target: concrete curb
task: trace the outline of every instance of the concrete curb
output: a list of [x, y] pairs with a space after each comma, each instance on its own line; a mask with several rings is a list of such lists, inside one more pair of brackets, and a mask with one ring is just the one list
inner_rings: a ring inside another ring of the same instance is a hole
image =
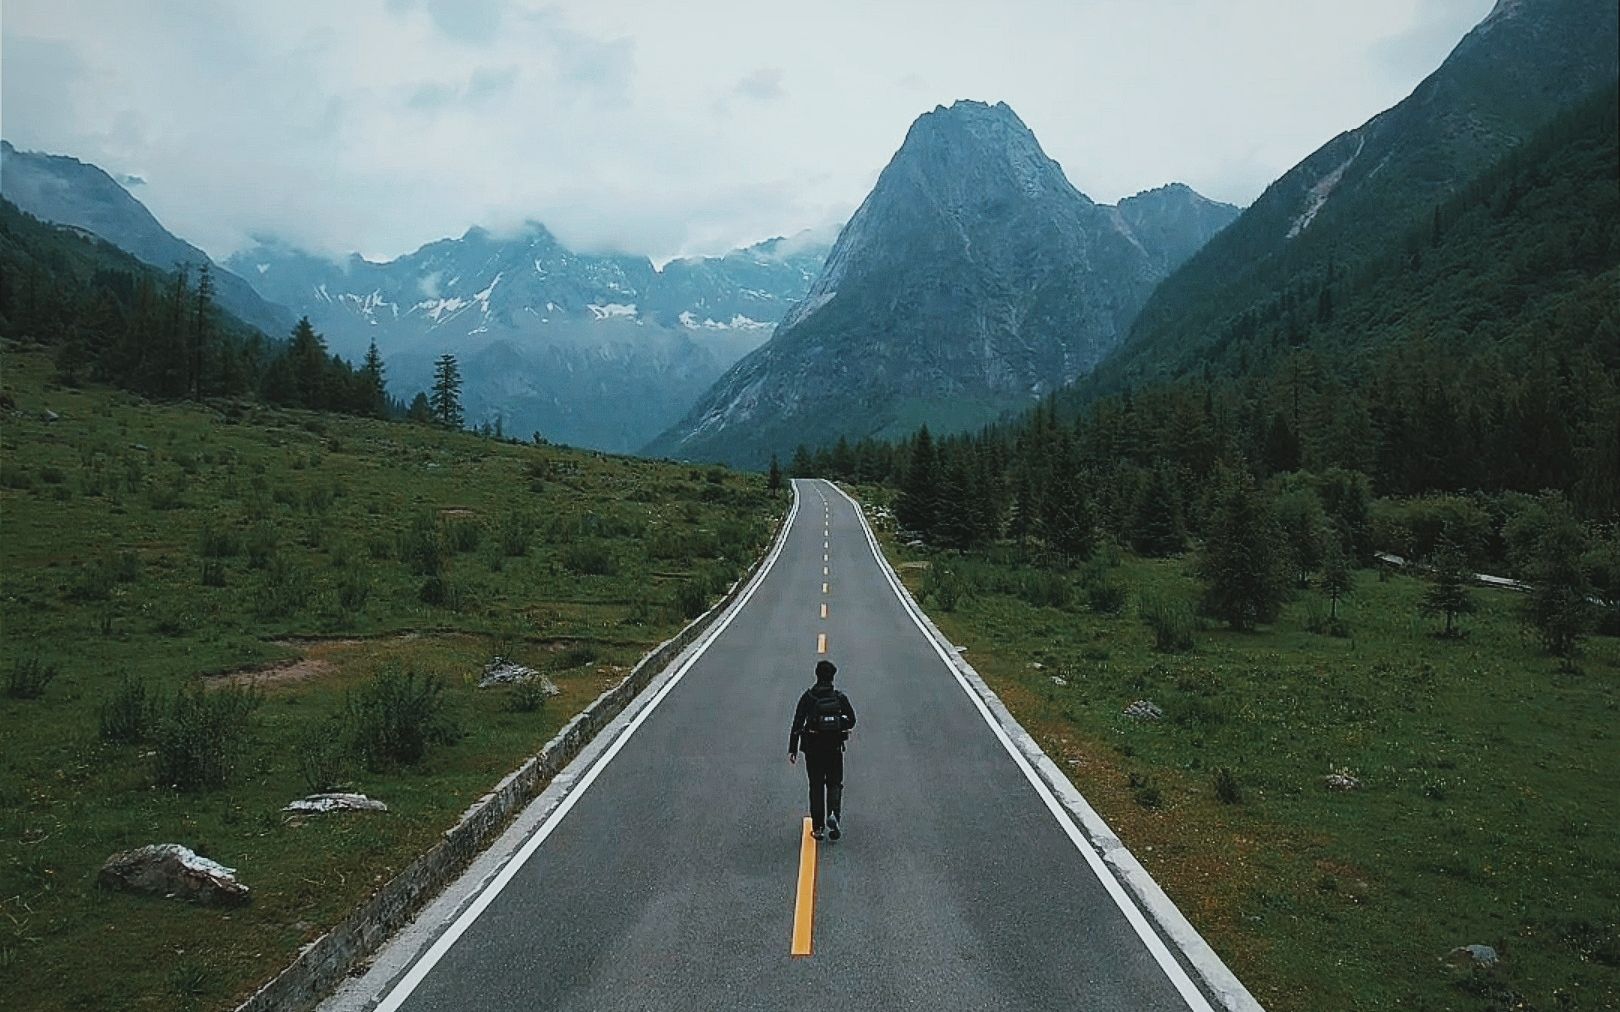
[[465, 812], [434, 846], [403, 869], [329, 931], [305, 946], [288, 966], [236, 1007], [236, 1012], [302, 1012], [313, 1009], [363, 961], [412, 919], [498, 838], [508, 824], [607, 727], [715, 621], [735, 603], [786, 534], [791, 504], [763, 551], [717, 603], [642, 658], [623, 680], [609, 689], [567, 723], [536, 755], [530, 757]]
[[974, 691], [1021, 754], [1076, 823], [1083, 835], [1154, 925], [1155, 929], [1174, 946], [1205, 992], [1230, 1012], [1263, 1012], [1263, 1007], [1224, 963], [1107, 824], [1019, 722], [971, 664], [967, 662], [921, 608], [887, 558], [858, 500], [834, 484], [856, 507], [874, 553], [929, 634], [943, 647], [953, 666]]

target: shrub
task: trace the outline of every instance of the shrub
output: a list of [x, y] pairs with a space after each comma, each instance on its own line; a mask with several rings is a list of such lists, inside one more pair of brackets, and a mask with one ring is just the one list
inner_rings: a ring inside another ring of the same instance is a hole
[[227, 527], [218, 526], [214, 521], [207, 521], [199, 533], [197, 549], [199, 556], [205, 559], [217, 559], [233, 557], [241, 550], [241, 540], [235, 531]]
[[111, 590], [108, 574], [110, 567], [105, 563], [83, 565], [65, 589], [64, 595], [67, 599], [80, 602], [103, 601], [110, 597]]
[[419, 599], [425, 604], [457, 610], [461, 607], [464, 596], [460, 585], [446, 575], [434, 575], [427, 578], [419, 588]]
[[263, 569], [269, 566], [279, 547], [279, 536], [275, 528], [267, 523], [259, 523], [248, 532], [244, 543], [249, 566], [254, 569]]
[[156, 760], [155, 783], [188, 792], [220, 787], [229, 783], [245, 750], [251, 726], [251, 714], [261, 701], [257, 695], [234, 685], [208, 692], [200, 683], [179, 692], [155, 727], [154, 740]]
[[952, 612], [968, 593], [967, 581], [956, 569], [935, 564], [925, 571], [920, 590], [924, 603], [933, 605], [946, 612]]
[[264, 618], [286, 617], [296, 613], [306, 606], [313, 592], [309, 574], [303, 569], [278, 557], [271, 562], [256, 590], [255, 607], [257, 614]]
[[1101, 615], [1118, 615], [1123, 611], [1127, 601], [1127, 591], [1122, 585], [1106, 580], [1090, 584], [1086, 589], [1088, 607], [1093, 613]]
[[510, 711], [521, 713], [531, 713], [540, 710], [545, 703], [547, 696], [542, 682], [537, 678], [529, 678], [518, 682], [513, 686], [507, 698], [507, 706]]
[[99, 736], [102, 741], [121, 744], [132, 744], [145, 740], [152, 732], [156, 714], [153, 700], [149, 699], [144, 681], [133, 678], [126, 673], [121, 678], [118, 688], [102, 703], [99, 713]]
[[1224, 804], [1236, 804], [1241, 802], [1242, 798], [1241, 787], [1234, 772], [1228, 767], [1222, 766], [1213, 771], [1213, 787], [1216, 798]]
[[476, 550], [481, 542], [484, 528], [476, 519], [459, 517], [448, 520], [445, 524], [444, 539], [450, 550], [456, 553], [468, 553]]
[[300, 776], [310, 793], [331, 791], [342, 785], [347, 773], [347, 744], [344, 740], [341, 722], [334, 720], [325, 720], [310, 726], [299, 736], [297, 748]]
[[16, 658], [8, 671], [6, 682], [6, 696], [15, 699], [33, 699], [40, 698], [51, 681], [57, 677], [59, 670], [56, 664], [44, 662], [36, 655]]
[[564, 568], [578, 575], [612, 575], [616, 570], [616, 562], [606, 543], [596, 540], [588, 540], [569, 545], [561, 552], [561, 562]]
[[139, 558], [133, 551], [124, 551], [115, 556], [108, 568], [108, 574], [114, 582], [125, 583], [135, 583], [139, 577]]
[[347, 611], [357, 611], [362, 609], [368, 601], [371, 590], [371, 583], [366, 574], [354, 568], [349, 568], [340, 578], [337, 585], [337, 597], [340, 607]]
[[1148, 777], [1131, 772], [1128, 779], [1133, 798], [1138, 805], [1149, 810], [1161, 808], [1163, 803], [1162, 793], [1156, 784]]
[[1038, 570], [1027, 574], [1020, 582], [1019, 595], [1025, 602], [1038, 607], [1067, 608], [1072, 602], [1073, 588], [1067, 579], [1061, 574], [1047, 570]]
[[681, 615], [688, 619], [694, 618], [703, 613], [708, 608], [710, 595], [706, 581], [695, 577], [682, 583], [676, 590], [676, 605]]
[[533, 515], [522, 511], [514, 510], [504, 517], [499, 530], [499, 538], [502, 552], [507, 556], [518, 557], [527, 555], [531, 543], [537, 526]]
[[1153, 632], [1156, 649], [1162, 652], [1186, 652], [1194, 647], [1193, 635], [1196, 628], [1196, 620], [1191, 608], [1186, 602], [1155, 594], [1147, 594], [1140, 597], [1138, 608], [1140, 616]]
[[579, 643], [571, 646], [561, 653], [556, 663], [557, 670], [567, 670], [584, 666], [594, 662], [601, 656], [594, 645], [583, 643]]
[[391, 667], [377, 673], [345, 702], [345, 717], [352, 753], [373, 769], [418, 763], [424, 757], [430, 745], [452, 743], [460, 738], [461, 731], [446, 709], [443, 684], [438, 678], [418, 676], [417, 672]]
[[206, 587], [222, 587], [226, 586], [225, 567], [221, 560], [213, 558], [205, 558], [202, 563], [201, 572], [201, 584]]
[[432, 577], [440, 574], [444, 566], [444, 550], [437, 527], [432, 517], [426, 514], [419, 514], [399, 537], [397, 554], [400, 560], [416, 575]]

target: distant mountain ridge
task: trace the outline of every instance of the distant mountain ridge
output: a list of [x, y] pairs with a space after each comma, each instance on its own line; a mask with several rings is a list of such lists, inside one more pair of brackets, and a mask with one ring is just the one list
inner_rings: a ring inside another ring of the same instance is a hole
[[1388, 242], [1428, 223], [1441, 203], [1564, 109], [1620, 75], [1620, 10], [1610, 0], [1501, 0], [1405, 100], [1328, 142], [1274, 182], [1234, 223], [1214, 238], [1154, 292], [1119, 349], [1068, 396], [1078, 400], [1199, 370], [1240, 373], [1279, 351], [1277, 341], [1300, 340], [1320, 309], [1329, 311], [1336, 282], [1389, 254]]
[[1115, 207], [1096, 204], [1077, 190], [1008, 105], [961, 101], [919, 116], [875, 186], [836, 240], [823, 271], [803, 301], [787, 313], [771, 340], [732, 368], [679, 423], [646, 447], [648, 454], [713, 459], [755, 465], [800, 443], [899, 434], [923, 423], [948, 432], [983, 424], [1082, 375], [1115, 346], [1156, 283], [1239, 212], [1178, 184], [1139, 194]]
[[99, 167], [67, 156], [18, 151], [9, 141], [0, 141], [0, 192], [20, 209], [39, 219], [85, 229], [148, 264], [167, 272], [182, 264], [194, 270], [206, 263], [214, 274], [216, 300], [235, 315], [274, 338], [285, 338], [295, 322], [291, 313], [263, 297], [243, 279], [214, 263], [203, 251], [169, 232], [140, 201]]
[[474, 227], [458, 238], [440, 240], [385, 263], [354, 256], [338, 264], [267, 239], [227, 260], [264, 295], [309, 317], [338, 353], [355, 356], [376, 340], [399, 392], [427, 386], [434, 358], [447, 351], [457, 356], [465, 379], [464, 400], [470, 422], [500, 420], [506, 431], [525, 435], [537, 431], [550, 440], [615, 451], [632, 451], [675, 420], [726, 367], [762, 342], [789, 307], [809, 290], [828, 248], [812, 234], [773, 239], [717, 257], [676, 259], [657, 270], [647, 257], [573, 252], [540, 224], [531, 221], [511, 235]]

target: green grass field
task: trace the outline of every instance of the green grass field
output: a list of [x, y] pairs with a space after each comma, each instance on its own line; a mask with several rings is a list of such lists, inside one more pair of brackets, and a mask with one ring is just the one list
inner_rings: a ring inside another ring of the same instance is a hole
[[[419, 427], [237, 404], [161, 406], [110, 389], [56, 389], [44, 356], [6, 345], [0, 382], [14, 403], [0, 427], [0, 674], [37, 661], [59, 671], [38, 699], [0, 698], [0, 1005], [9, 1010], [76, 1008], [226, 1008], [415, 856], [575, 713], [722, 592], [762, 549], [785, 504], [756, 476], [492, 441]], [[391, 812], [285, 822], [279, 809], [308, 792], [298, 760], [358, 687], [388, 664], [441, 678], [460, 740], [432, 747], [420, 764], [382, 771], [351, 762], [346, 785], [386, 801]], [[164, 700], [186, 686], [252, 678], [261, 696], [236, 776], [228, 787], [190, 794], [154, 785], [152, 745], [101, 742], [97, 714], [126, 674]], [[255, 899], [232, 911], [100, 890], [93, 879], [111, 852], [152, 842], [179, 842], [236, 869]], [[525, 713], [510, 689], [475, 689], [476, 675], [497, 654], [549, 672], [562, 693]], [[422, 552], [443, 552], [441, 580], [424, 595]]]
[[[1577, 674], [1562, 673], [1518, 620], [1518, 595], [1476, 588], [1477, 613], [1462, 620], [1467, 638], [1451, 642], [1433, 636], [1438, 621], [1417, 616], [1422, 581], [1363, 570], [1342, 610], [1352, 633], [1343, 639], [1306, 631], [1314, 594], [1302, 591], [1273, 627], [1247, 634], [1204, 628], [1190, 653], [1160, 653], [1135, 608], [1143, 592], [1195, 599], [1186, 560], [1123, 559], [1110, 575], [1130, 596], [1119, 616], [1092, 614], [1082, 593], [1067, 607], [1036, 606], [1052, 589], [1029, 590], [1032, 569], [887, 545], [913, 592], [979, 670], [1263, 1004], [1279, 1012], [1364, 1009], [1620, 1009], [1620, 641], [1589, 639]], [[1455, 972], [1441, 961], [1453, 947], [1473, 943], [1495, 946], [1503, 960], [1495, 973]], [[950, 610], [933, 589], [929, 568], [955, 569], [965, 590]], [[1163, 720], [1139, 723], [1121, 712], [1139, 698], [1163, 707]], [[1323, 778], [1346, 769], [1364, 783], [1360, 791], [1329, 791]], [[1240, 801], [1218, 800], [1215, 770], [1233, 773]]]

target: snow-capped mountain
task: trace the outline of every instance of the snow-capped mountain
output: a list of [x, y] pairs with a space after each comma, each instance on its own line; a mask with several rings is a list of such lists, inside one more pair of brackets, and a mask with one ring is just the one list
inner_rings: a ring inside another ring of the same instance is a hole
[[983, 424], [1083, 375], [1119, 342], [1153, 287], [1238, 213], [1179, 184], [1137, 195], [1114, 206], [1097, 204], [1076, 189], [1008, 106], [962, 101], [922, 115], [832, 248], [822, 273], [803, 302], [789, 311], [769, 342], [733, 367], [682, 421], [645, 448], [650, 454], [755, 464], [802, 443], [827, 443], [839, 437], [895, 436], [926, 422], [936, 430], [958, 431]]
[[768, 241], [718, 257], [673, 260], [659, 270], [645, 257], [574, 252], [541, 225], [532, 222], [510, 236], [473, 227], [460, 238], [440, 240], [386, 263], [352, 256], [340, 264], [268, 240], [226, 261], [267, 298], [306, 314], [336, 353], [357, 357], [375, 339], [389, 366], [390, 387], [398, 397], [426, 386], [434, 358], [447, 351], [457, 356], [465, 379], [464, 398], [470, 421], [501, 419], [506, 431], [602, 449], [633, 450], [674, 421], [729, 365], [764, 341], [786, 310], [809, 289], [825, 256], [827, 245], [810, 234]]

